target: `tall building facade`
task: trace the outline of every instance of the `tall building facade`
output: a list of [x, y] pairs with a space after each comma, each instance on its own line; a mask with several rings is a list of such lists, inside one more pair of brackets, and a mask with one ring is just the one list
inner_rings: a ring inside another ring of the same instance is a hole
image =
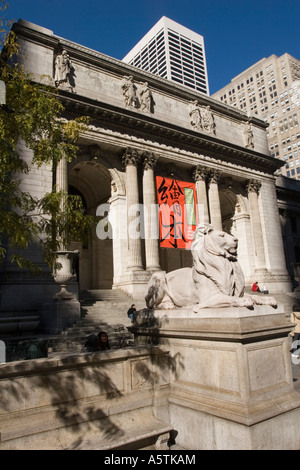
[[203, 36], [196, 33], [166, 17], [162, 17], [123, 59], [123, 62], [130, 64], [152, 73], [181, 84], [208, 95], [209, 91], [206, 61]]
[[281, 159], [286, 163], [277, 171], [277, 174], [293, 178], [300, 179], [300, 61], [286, 53], [279, 57], [273, 55], [268, 58], [264, 58], [231, 80], [232, 82], [211, 96], [224, 103], [245, 111], [250, 115], [256, 114], [270, 124], [267, 130], [268, 142], [271, 155], [276, 158]]
[[[247, 284], [252, 284], [253, 279], [268, 286], [270, 293], [289, 292], [292, 287], [286, 264], [273, 174], [281, 163], [269, 155], [264, 121], [254, 116], [249, 124], [247, 115], [204, 94], [172, 82], [57, 36], [52, 31], [22, 20], [13, 25], [20, 45], [19, 63], [38, 81], [45, 75], [52, 77], [54, 87], [57, 80], [60, 62], [66, 53], [72, 66], [71, 72], [59, 79], [59, 97], [66, 109], [62, 118], [90, 116], [90, 123], [80, 137], [78, 155], [73, 161], [53, 167], [46, 165], [32, 175], [23, 175], [20, 188], [40, 199], [55, 186], [82, 196], [87, 213], [97, 219], [97, 228], [91, 231], [87, 244], [75, 240], [68, 248], [79, 252], [78, 279], [74, 288], [80, 291], [92, 289], [118, 289], [133, 297], [144, 296], [152, 271], [161, 270], [167, 272], [192, 265], [190, 249], [181, 247], [181, 239], [186, 243], [190, 241], [196, 223], [210, 224], [235, 236], [239, 241], [239, 261]], [[33, 245], [31, 257], [43, 266], [43, 278], [21, 272], [7, 261], [0, 271], [0, 309], [35, 311], [58, 291], [48, 269], [43, 263], [38, 245]], [[168, 203], [171, 211], [174, 200], [183, 209], [185, 197], [192, 209], [184, 222], [182, 209], [162, 220], [162, 214]], [[152, 101], [151, 106], [143, 106], [143, 93], [146, 84]], [[30, 163], [32, 153], [29, 149], [21, 147], [22, 158]], [[140, 215], [138, 220], [135, 211], [137, 207]], [[252, 136], [247, 133], [250, 125]]]

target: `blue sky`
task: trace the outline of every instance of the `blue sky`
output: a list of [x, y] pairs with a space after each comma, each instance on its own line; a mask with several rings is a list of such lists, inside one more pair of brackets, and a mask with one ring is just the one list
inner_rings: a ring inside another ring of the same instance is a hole
[[200, 34], [204, 37], [210, 92], [212, 94], [230, 82], [231, 79], [261, 59], [274, 54], [279, 56], [286, 52], [300, 60], [300, 0], [144, 0], [128, 0], [123, 2], [115, 0], [7, 0], [9, 5], [6, 15], [7, 19], [17, 20], [21, 18], [52, 30], [57, 35], [121, 60], [161, 17], [165, 16]]

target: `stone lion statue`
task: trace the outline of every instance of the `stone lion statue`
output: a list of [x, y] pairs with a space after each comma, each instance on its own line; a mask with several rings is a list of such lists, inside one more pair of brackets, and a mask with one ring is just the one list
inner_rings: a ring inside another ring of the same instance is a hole
[[200, 309], [209, 307], [213, 308], [232, 307], [250, 307], [256, 304], [277, 306], [276, 300], [272, 297], [255, 296], [244, 293], [245, 282], [243, 273], [237, 259], [237, 250], [238, 242], [235, 237], [225, 232], [213, 229], [212, 225], [198, 225], [194, 233], [192, 248], [193, 264], [192, 268], [182, 268], [169, 273], [161, 272], [155, 272], [149, 280], [147, 294], [145, 298], [147, 307], [160, 309], [191, 308], [196, 312]]

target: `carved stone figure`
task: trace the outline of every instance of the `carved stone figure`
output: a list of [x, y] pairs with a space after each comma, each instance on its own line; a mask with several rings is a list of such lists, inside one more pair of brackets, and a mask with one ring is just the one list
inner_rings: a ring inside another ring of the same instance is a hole
[[144, 110], [145, 110], [150, 113], [152, 112], [152, 108], [153, 100], [152, 93], [148, 85], [148, 82], [145, 82], [142, 87], [140, 93], [141, 109]]
[[201, 124], [204, 131], [211, 133], [215, 133], [215, 126], [214, 117], [209, 105], [205, 107], [203, 107], [201, 113]]
[[215, 125], [214, 116], [209, 106], [203, 107], [200, 106], [198, 100], [190, 101], [189, 113], [191, 125], [198, 130], [203, 130], [209, 133], [215, 133]]
[[251, 126], [249, 122], [248, 122], [243, 125], [244, 134], [245, 146], [248, 148], [253, 148], [254, 146], [253, 138], [253, 134]]
[[244, 293], [245, 282], [243, 273], [237, 260], [237, 250], [238, 240], [231, 235], [222, 231], [214, 230], [212, 225], [197, 225], [192, 246], [193, 268], [183, 268], [169, 273], [157, 272], [153, 274], [148, 284], [148, 290], [145, 300], [148, 308], [168, 309], [181, 308], [192, 308], [195, 313], [204, 308], [243, 307], [250, 307], [254, 304], [260, 304], [276, 306], [278, 302], [272, 297], [252, 296]]
[[57, 86], [61, 85], [65, 85], [71, 88], [72, 90], [73, 86], [71, 84], [70, 78], [72, 70], [73, 70], [73, 66], [67, 51], [63, 50], [61, 55], [57, 55], [55, 62], [55, 74], [54, 79], [56, 87]]
[[191, 123], [194, 128], [198, 130], [202, 129], [201, 124], [201, 113], [198, 100], [196, 100], [191, 102], [189, 110], [189, 114], [191, 119]]
[[133, 81], [133, 76], [131, 75], [127, 77], [125, 77], [125, 80], [122, 85], [124, 99], [125, 101], [125, 105], [129, 107], [137, 107], [137, 102], [136, 87]]

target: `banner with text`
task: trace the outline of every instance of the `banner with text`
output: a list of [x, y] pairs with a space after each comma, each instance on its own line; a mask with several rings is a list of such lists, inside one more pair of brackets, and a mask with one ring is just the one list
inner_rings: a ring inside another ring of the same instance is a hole
[[196, 208], [197, 204], [195, 184], [158, 176], [156, 178], [159, 212], [160, 246], [167, 248], [179, 248], [190, 249], [194, 231], [197, 224], [197, 213]]

